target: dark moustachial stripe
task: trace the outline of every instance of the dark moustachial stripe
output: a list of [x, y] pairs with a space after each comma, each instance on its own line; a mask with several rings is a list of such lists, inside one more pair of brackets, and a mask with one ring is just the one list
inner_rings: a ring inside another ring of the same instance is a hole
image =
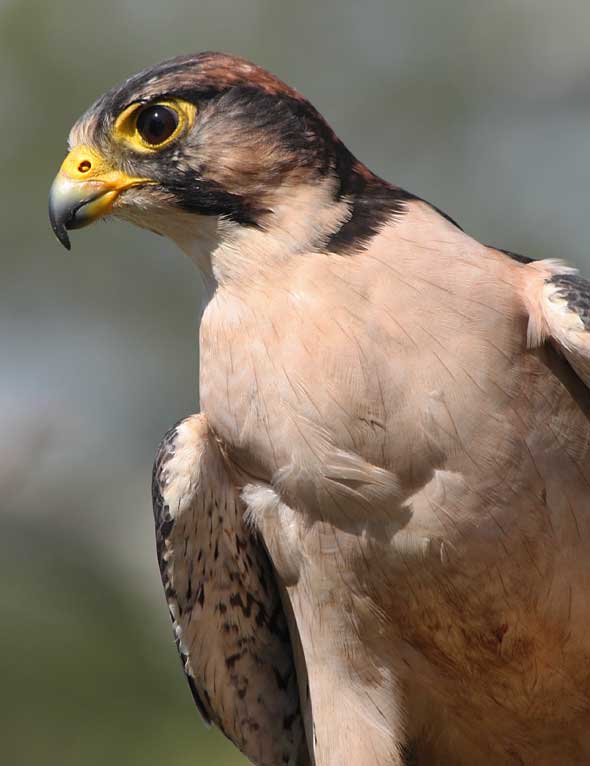
[[184, 210], [204, 215], [220, 215], [238, 224], [259, 227], [259, 221], [262, 215], [267, 212], [264, 208], [258, 207], [255, 202], [240, 195], [233, 194], [225, 190], [218, 184], [206, 178], [195, 178], [192, 184], [188, 185], [181, 180], [176, 183], [172, 177], [163, 184], [163, 189], [172, 194], [177, 204]]

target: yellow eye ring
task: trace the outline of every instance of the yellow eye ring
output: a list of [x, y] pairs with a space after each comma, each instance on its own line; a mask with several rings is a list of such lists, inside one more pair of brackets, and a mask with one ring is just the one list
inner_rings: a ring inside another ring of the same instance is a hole
[[166, 100], [143, 103], [135, 103], [126, 108], [117, 118], [113, 130], [113, 134], [116, 140], [121, 141], [137, 151], [149, 152], [158, 151], [171, 143], [182, 133], [193, 125], [196, 114], [196, 107], [191, 103], [179, 100], [170, 101]]

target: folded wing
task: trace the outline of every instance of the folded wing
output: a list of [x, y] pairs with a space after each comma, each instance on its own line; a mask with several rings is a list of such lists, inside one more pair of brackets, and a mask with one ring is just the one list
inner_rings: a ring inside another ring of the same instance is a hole
[[309, 762], [300, 712], [297, 681], [288, 629], [269, 560], [261, 543], [243, 521], [243, 503], [226, 469], [226, 462], [202, 414], [184, 420], [167, 433], [159, 448], [153, 472], [153, 496], [158, 560], [183, 668], [196, 703], [205, 721], [215, 723], [256, 766], [303, 766]]
[[590, 282], [579, 275], [575, 269], [569, 267], [558, 261], [541, 261], [526, 267], [530, 275], [525, 293], [528, 297], [530, 318], [529, 327], [529, 345], [536, 346], [548, 339], [563, 355], [586, 386], [590, 387]]

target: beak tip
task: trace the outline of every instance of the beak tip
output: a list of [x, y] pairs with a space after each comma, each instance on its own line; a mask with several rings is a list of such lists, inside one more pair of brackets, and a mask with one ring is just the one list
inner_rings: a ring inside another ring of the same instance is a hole
[[64, 224], [55, 219], [50, 209], [50, 220], [53, 232], [56, 238], [60, 243], [67, 251], [71, 250], [71, 246], [70, 239]]

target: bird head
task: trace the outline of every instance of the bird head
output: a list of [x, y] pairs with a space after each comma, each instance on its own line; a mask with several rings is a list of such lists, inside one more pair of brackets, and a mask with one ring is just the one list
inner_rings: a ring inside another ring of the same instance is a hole
[[381, 181], [355, 159], [308, 100], [274, 76], [244, 59], [218, 53], [204, 53], [176, 58], [135, 75], [97, 100], [72, 128], [69, 138], [69, 152], [51, 188], [49, 208], [51, 224], [59, 241], [69, 250], [68, 230], [80, 228], [110, 214], [173, 238], [183, 247], [183, 241], [221, 227], [260, 232], [280, 229], [289, 246], [346, 249], [366, 240], [385, 217], [394, 211], [405, 193]]

